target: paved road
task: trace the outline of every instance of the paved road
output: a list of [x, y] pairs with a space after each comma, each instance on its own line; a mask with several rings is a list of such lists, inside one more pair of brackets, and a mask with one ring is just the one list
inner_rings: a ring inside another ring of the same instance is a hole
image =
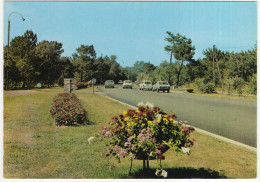
[[179, 120], [187, 120], [191, 125], [205, 130], [234, 140], [251, 146], [256, 147], [257, 131], [257, 108], [256, 110], [257, 103], [253, 101], [246, 101], [212, 97], [192, 95], [193, 94], [171, 93], [160, 93], [148, 91], [142, 91], [137, 88], [129, 89], [124, 89], [120, 86], [116, 86], [116, 88], [106, 89], [102, 86], [98, 89], [104, 94], [111, 97], [134, 106], [141, 101], [145, 102], [149, 102], [164, 109], [167, 112], [172, 112], [176, 114]]

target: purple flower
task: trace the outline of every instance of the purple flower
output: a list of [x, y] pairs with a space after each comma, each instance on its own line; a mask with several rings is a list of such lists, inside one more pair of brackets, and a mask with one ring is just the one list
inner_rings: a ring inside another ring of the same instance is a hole
[[156, 151], [155, 152], [160, 155], [161, 154], [161, 150], [156, 149]]
[[133, 138], [134, 137], [130, 137], [126, 140], [129, 142], [131, 142]]
[[106, 131], [105, 136], [107, 137], [111, 137], [112, 135], [113, 134], [109, 131]]
[[140, 133], [143, 134], [144, 134], [144, 133], [146, 130], [147, 129], [143, 128]]
[[121, 149], [121, 150], [118, 154], [119, 157], [123, 157], [126, 156], [127, 152], [126, 149]]
[[119, 150], [119, 146], [117, 145], [115, 145], [113, 149], [114, 151], [118, 151]]

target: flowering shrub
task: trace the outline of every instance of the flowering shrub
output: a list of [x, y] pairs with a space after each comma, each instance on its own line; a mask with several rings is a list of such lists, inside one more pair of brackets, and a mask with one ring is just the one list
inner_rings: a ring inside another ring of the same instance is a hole
[[[105, 155], [108, 156], [112, 156], [116, 157], [120, 161], [121, 157], [128, 157], [132, 160], [133, 159], [140, 159], [144, 160], [155, 159], [164, 159], [163, 153], [169, 149], [173, 149], [178, 153], [189, 153], [189, 149], [187, 147], [193, 146], [193, 142], [190, 138], [190, 133], [195, 129], [187, 125], [189, 123], [186, 121], [184, 122], [180, 121], [180, 122], [173, 120], [176, 118], [176, 114], [168, 114], [162, 110], [158, 107], [154, 107], [150, 104], [144, 105], [145, 104], [140, 104], [139, 108], [136, 110], [129, 109], [118, 116], [113, 116], [111, 121], [109, 121], [108, 125], [101, 128], [102, 130], [101, 139], [105, 141], [107, 148]], [[160, 176], [162, 173], [160, 171]], [[163, 174], [165, 177], [165, 172]]]
[[88, 86], [88, 82], [77, 82], [76, 85], [78, 89], [85, 88], [89, 87]]
[[186, 91], [190, 93], [191, 93], [195, 90], [191, 88], [187, 88]]
[[86, 111], [85, 110], [82, 106], [79, 100], [75, 94], [69, 93], [60, 93], [54, 98], [53, 102], [52, 107], [50, 110], [50, 112], [52, 116], [55, 120], [56, 125], [78, 125], [82, 124], [87, 123]]

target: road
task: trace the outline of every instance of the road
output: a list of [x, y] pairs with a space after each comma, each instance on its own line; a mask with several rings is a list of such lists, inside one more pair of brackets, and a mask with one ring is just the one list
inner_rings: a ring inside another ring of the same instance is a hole
[[189, 121], [190, 124], [196, 127], [234, 140], [251, 146], [256, 147], [257, 143], [257, 102], [251, 101], [246, 101], [222, 98], [195, 95], [191, 94], [175, 93], [176, 92], [166, 93], [160, 92], [160, 93], [149, 91], [142, 91], [135, 87], [132, 89], [123, 89], [117, 84], [115, 88], [110, 88], [98, 87], [99, 91], [108, 96], [129, 104], [135, 106], [140, 102], [149, 102], [160, 107], [169, 113], [175, 113], [178, 120]]

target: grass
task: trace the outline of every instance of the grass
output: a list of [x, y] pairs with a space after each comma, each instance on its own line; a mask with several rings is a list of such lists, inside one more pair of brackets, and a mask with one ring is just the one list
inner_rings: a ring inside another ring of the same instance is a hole
[[[173, 90], [171, 86], [170, 90], [171, 88], [171, 91], [182, 91], [182, 93], [186, 94], [190, 94], [197, 95], [213, 97], [226, 98], [239, 100], [256, 101], [257, 101], [257, 96], [255, 95], [248, 95], [247, 88], [243, 88], [244, 92], [242, 96], [238, 96], [237, 92], [235, 91], [232, 92], [231, 95], [228, 95], [227, 91], [224, 90], [223, 94], [222, 95], [222, 90], [221, 88], [217, 88], [216, 91], [220, 92], [219, 93], [215, 93], [205, 94], [201, 93], [197, 88], [196, 90], [196, 85], [194, 84], [189, 84], [191, 85], [184, 84], [186, 85], [183, 85], [178, 88]], [[186, 89], [188, 88], [192, 88], [195, 90], [191, 93], [188, 93]]]
[[[76, 127], [58, 127], [54, 125], [54, 122], [49, 113], [50, 106], [56, 93], [52, 92], [40, 92], [36, 94], [16, 97], [4, 97], [4, 178], [11, 178], [97, 178], [101, 179], [126, 178], [154, 178], [154, 171], [158, 166], [157, 161], [150, 161], [151, 170], [142, 173], [142, 161], [138, 160], [134, 160], [132, 172], [129, 176], [128, 172], [130, 165], [130, 161], [124, 158], [120, 164], [112, 158], [109, 162], [105, 157], [100, 155], [105, 149], [102, 142], [96, 142], [89, 145], [87, 139], [100, 131], [101, 126], [105, 125], [113, 115], [120, 113], [128, 108], [99, 94], [83, 93], [77, 94], [83, 105], [87, 110], [89, 118], [92, 122], [91, 125]], [[192, 149], [191, 155], [180, 155], [176, 156], [174, 152], [170, 151], [166, 152], [166, 160], [162, 162], [163, 166], [168, 172], [170, 178], [256, 178], [256, 154], [243, 148], [222, 142], [202, 134], [194, 132], [193, 136], [196, 140], [195, 145]], [[110, 165], [116, 165], [115, 170], [109, 171], [108, 169]]]

